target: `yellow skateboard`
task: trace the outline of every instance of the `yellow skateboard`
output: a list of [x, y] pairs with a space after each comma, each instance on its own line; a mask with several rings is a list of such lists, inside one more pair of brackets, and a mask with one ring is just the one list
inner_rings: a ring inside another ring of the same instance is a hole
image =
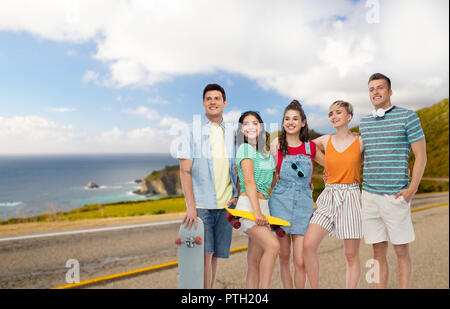
[[[241, 210], [226, 208], [227, 211], [226, 218], [231, 224], [235, 229], [239, 229], [241, 225], [239, 221], [240, 218], [245, 218], [250, 220], [255, 221], [253, 212]], [[271, 227], [271, 229], [275, 231], [278, 237], [282, 237], [286, 234], [284, 230], [281, 226], [290, 226], [291, 224], [287, 221], [276, 217], [265, 215]]]

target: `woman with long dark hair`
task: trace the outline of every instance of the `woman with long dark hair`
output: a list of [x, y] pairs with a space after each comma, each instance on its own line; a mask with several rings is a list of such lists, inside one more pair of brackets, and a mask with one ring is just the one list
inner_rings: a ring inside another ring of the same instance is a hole
[[284, 227], [287, 237], [278, 238], [280, 245], [280, 274], [283, 288], [293, 288], [291, 270], [291, 247], [293, 252], [294, 276], [294, 283], [296, 288], [304, 288], [306, 283], [306, 274], [303, 257], [303, 241], [313, 210], [313, 204], [311, 182], [314, 160], [323, 166], [323, 155], [320, 151], [316, 152], [316, 145], [309, 138], [307, 119], [304, 111], [301, 105], [297, 100], [293, 100], [285, 109], [282, 122], [282, 131], [277, 144], [273, 153], [276, 159], [278, 176], [278, 180], [271, 194], [269, 201], [269, 207], [271, 215], [286, 220], [292, 224], [288, 227]]
[[269, 288], [272, 275], [275, 263], [279, 250], [279, 243], [269, 227], [267, 219], [264, 215], [270, 215], [268, 203], [269, 191], [276, 179], [275, 172], [275, 163], [268, 150], [267, 144], [268, 140], [268, 135], [264, 129], [264, 124], [260, 116], [257, 112], [249, 111], [242, 114], [239, 120], [239, 127], [237, 131], [236, 140], [237, 147], [236, 162], [240, 184], [240, 195], [235, 209], [253, 212], [255, 217], [255, 221], [241, 218], [241, 232], [247, 234], [248, 238], [248, 252], [247, 261], [248, 265], [246, 283], [246, 288]]

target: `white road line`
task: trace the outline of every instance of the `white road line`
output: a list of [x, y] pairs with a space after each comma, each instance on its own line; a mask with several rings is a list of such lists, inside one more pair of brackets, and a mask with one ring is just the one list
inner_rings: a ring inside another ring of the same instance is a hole
[[170, 220], [172, 221], [157, 222], [129, 225], [98, 228], [70, 231], [49, 233], [28, 235], [11, 237], [4, 238], [0, 238], [0, 242], [12, 241], [17, 240], [22, 240], [38, 238], [58, 236], [73, 235], [77, 234], [92, 233], [119, 230], [138, 228], [165, 225], [172, 224], [181, 223], [181, 220]]

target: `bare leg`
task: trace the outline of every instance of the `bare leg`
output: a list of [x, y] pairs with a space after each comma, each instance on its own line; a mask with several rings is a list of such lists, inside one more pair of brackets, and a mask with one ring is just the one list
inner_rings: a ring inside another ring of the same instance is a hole
[[317, 252], [320, 244], [323, 239], [328, 235], [328, 231], [321, 227], [320, 225], [312, 223], [308, 227], [304, 240], [303, 249], [304, 261], [307, 274], [310, 284], [311, 288], [315, 289], [319, 288], [319, 261]]
[[204, 255], [204, 287], [205, 289], [209, 289], [211, 285], [212, 273], [212, 253], [208, 253]]
[[273, 272], [274, 265], [279, 252], [280, 246], [278, 241], [273, 233], [271, 232], [267, 226], [255, 226], [247, 230], [247, 234], [252, 239], [250, 240], [255, 242], [263, 249], [263, 254], [260, 261], [259, 276], [260, 288], [266, 289], [270, 288], [271, 277]]
[[280, 275], [283, 288], [288, 289], [292, 289], [293, 287], [291, 272], [290, 266], [291, 256], [291, 239], [290, 235], [285, 235], [284, 237], [278, 238], [280, 245], [279, 261], [280, 271]]
[[360, 278], [361, 272], [359, 255], [360, 239], [344, 239], [344, 248], [346, 261], [347, 265], [346, 278], [346, 289], [353, 289], [357, 288]]
[[212, 289], [215, 283], [217, 271], [218, 262], [218, 258], [213, 256], [212, 255], [211, 264], [211, 279], [210, 283], [209, 288]]
[[401, 245], [394, 245], [394, 249], [397, 256], [397, 276], [399, 284], [399, 288], [404, 289], [408, 289], [410, 286], [412, 274], [412, 263], [409, 251], [409, 244], [405, 244]]
[[387, 287], [388, 278], [389, 274], [387, 258], [386, 254], [387, 256], [388, 242], [386, 241], [374, 244], [373, 245], [373, 252], [374, 258], [378, 263], [379, 268], [379, 272], [378, 276], [379, 278], [379, 282], [376, 282], [376, 288], [379, 289], [386, 289]]
[[294, 281], [296, 289], [304, 289], [306, 285], [306, 272], [304, 263], [303, 248], [304, 240], [304, 236], [295, 235], [293, 239], [293, 257], [295, 273], [294, 274]]
[[247, 266], [246, 288], [251, 289], [257, 289], [259, 286], [259, 277], [260, 275], [259, 270], [262, 254], [263, 256], [263, 250], [254, 240], [253, 242], [249, 236], [248, 240], [247, 261], [248, 268]]

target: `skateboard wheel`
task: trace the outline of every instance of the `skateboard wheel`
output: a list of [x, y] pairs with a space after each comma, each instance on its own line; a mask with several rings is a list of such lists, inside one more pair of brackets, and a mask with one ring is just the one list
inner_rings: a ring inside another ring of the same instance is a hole
[[233, 217], [228, 211], [225, 216], [226, 216], [227, 221], [231, 222], [233, 218]]
[[176, 246], [177, 245], [181, 245], [181, 238], [176, 238], [175, 241]]
[[200, 236], [197, 236], [195, 239], [195, 243], [199, 245], [202, 243], [202, 240]]
[[240, 223], [239, 219], [233, 219], [235, 220], [231, 221], [231, 223], [234, 229], [239, 229], [241, 227], [241, 223]]
[[285, 233], [284, 229], [280, 228], [277, 228], [276, 231], [277, 236], [281, 238], [285, 236], [286, 235], [286, 231]]

